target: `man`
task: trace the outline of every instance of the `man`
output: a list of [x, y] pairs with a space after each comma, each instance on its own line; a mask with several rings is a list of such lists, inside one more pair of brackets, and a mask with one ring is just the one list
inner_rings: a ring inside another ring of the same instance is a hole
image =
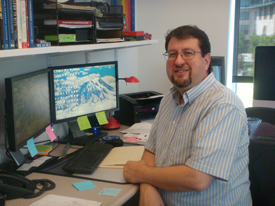
[[233, 92], [215, 80], [210, 63], [211, 59], [210, 52], [210, 43], [206, 34], [195, 26], [181, 26], [171, 31], [166, 37], [165, 47], [166, 51], [164, 55], [167, 60], [166, 64], [167, 76], [174, 86], [164, 96], [161, 102], [159, 111], [152, 126], [151, 132], [141, 161], [128, 161], [123, 172], [126, 181], [133, 183], [140, 183], [140, 205], [182, 205], [187, 206], [192, 205], [197, 206], [201, 205], [230, 206], [251, 206], [252, 202], [249, 188], [248, 155], [248, 149], [249, 141], [246, 116], [245, 110], [241, 101]]

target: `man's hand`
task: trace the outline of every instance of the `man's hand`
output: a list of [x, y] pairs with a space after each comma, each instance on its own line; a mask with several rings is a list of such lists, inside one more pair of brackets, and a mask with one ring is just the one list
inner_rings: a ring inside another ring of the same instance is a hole
[[129, 182], [134, 183], [141, 183], [143, 179], [141, 170], [142, 171], [144, 172], [147, 166], [144, 160], [139, 160], [141, 161], [128, 161], [124, 167], [123, 175], [125, 179]]

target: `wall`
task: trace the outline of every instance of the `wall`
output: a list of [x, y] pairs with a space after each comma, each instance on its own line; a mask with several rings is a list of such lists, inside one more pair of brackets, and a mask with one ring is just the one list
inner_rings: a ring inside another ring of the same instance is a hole
[[209, 0], [205, 1], [199, 0], [142, 0], [136, 0], [136, 30], [144, 31], [152, 34], [153, 39], [158, 39], [160, 43], [147, 47], [138, 48], [138, 55], [139, 65], [138, 63], [139, 78], [141, 82], [139, 85], [139, 90], [142, 91], [149, 89], [165, 93], [171, 85], [166, 76], [165, 61], [162, 54], [165, 52], [164, 45], [165, 36], [168, 30], [187, 24], [196, 25], [208, 34], [212, 48], [212, 56], [225, 56], [225, 60], [227, 59], [228, 39], [230, 0]]
[[[166, 76], [165, 61], [162, 55], [165, 52], [164, 47], [164, 38], [168, 29], [172, 29], [185, 24], [192, 24], [196, 25], [205, 31], [208, 35], [212, 44], [212, 56], [227, 56], [228, 29], [229, 19], [229, 10], [230, 0], [210, 0], [206, 1], [198, 0], [136, 0], [136, 31], [144, 31], [152, 34], [153, 39], [158, 39], [160, 43], [142, 47], [102, 51], [98, 52], [80, 52], [66, 55], [56, 56], [40, 55], [15, 59], [10, 59], [0, 60], [0, 145], [4, 143], [3, 103], [5, 95], [4, 90], [4, 78], [42, 69], [48, 67], [49, 57], [52, 66], [56, 66], [66, 64], [76, 64], [88, 62], [93, 62], [118, 60], [119, 72], [119, 77], [128, 77], [134, 75], [140, 79], [140, 84], [126, 84], [122, 80], [119, 84], [120, 93], [126, 93], [139, 91], [152, 90], [164, 93], [168, 90], [171, 85]], [[5, 154], [5, 150], [0, 148], [0, 163], [6, 159]], [[56, 127], [55, 132], [63, 134], [63, 130]]]

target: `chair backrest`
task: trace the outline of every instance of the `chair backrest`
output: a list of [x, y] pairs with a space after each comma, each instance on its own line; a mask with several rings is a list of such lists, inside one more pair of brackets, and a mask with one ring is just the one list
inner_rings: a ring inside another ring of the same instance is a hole
[[269, 108], [254, 107], [252, 108], [246, 108], [248, 120], [250, 136], [249, 155], [249, 172], [251, 184], [250, 188], [253, 202], [253, 206], [275, 206], [275, 159], [274, 161], [275, 153], [275, 109]]

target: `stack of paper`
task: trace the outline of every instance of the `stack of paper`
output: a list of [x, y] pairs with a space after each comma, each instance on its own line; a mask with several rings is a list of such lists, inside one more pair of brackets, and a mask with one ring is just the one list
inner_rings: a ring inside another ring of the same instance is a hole
[[125, 130], [121, 131], [121, 133], [125, 133], [125, 135], [123, 137], [124, 142], [130, 143], [143, 144], [146, 142], [149, 136], [152, 125], [151, 123], [146, 122], [142, 122], [140, 123], [136, 123], [132, 126], [129, 128]]
[[125, 146], [121, 147], [116, 147], [111, 150], [111, 151], [100, 164], [99, 167], [104, 168], [122, 168], [125, 166], [126, 162], [131, 160], [133, 161], [137, 161], [141, 160], [144, 150], [144, 146]]
[[48, 155], [48, 154], [52, 149], [52, 145], [37, 145], [36, 148], [38, 152], [38, 155]]

